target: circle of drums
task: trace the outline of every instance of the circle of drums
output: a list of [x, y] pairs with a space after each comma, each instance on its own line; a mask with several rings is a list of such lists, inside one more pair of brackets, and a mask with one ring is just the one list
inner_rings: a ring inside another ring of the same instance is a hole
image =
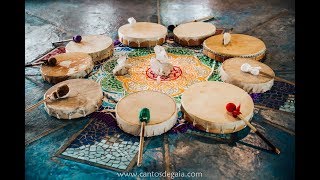
[[[241, 116], [249, 122], [253, 116], [254, 104], [248, 93], [262, 93], [270, 90], [273, 85], [275, 74], [271, 68], [260, 61], [265, 57], [266, 47], [263, 41], [255, 37], [243, 34], [234, 34], [228, 31], [221, 34], [216, 34], [216, 28], [213, 24], [204, 22], [189, 22], [177, 26], [173, 31], [174, 41], [182, 46], [196, 46], [203, 45], [203, 54], [217, 61], [222, 62], [219, 72], [223, 82], [208, 81], [194, 84], [185, 90], [181, 98], [181, 108], [177, 106], [173, 98], [163, 93], [154, 91], [143, 91], [130, 94], [120, 99], [115, 108], [116, 119], [119, 127], [124, 131], [135, 136], [141, 135], [140, 129], [141, 123], [141, 110], [146, 107], [151, 115], [146, 123], [143, 136], [149, 137], [162, 134], [170, 130], [177, 121], [179, 108], [184, 113], [184, 118], [198, 129], [211, 133], [227, 134], [239, 131], [246, 127], [245, 123], [226, 110], [226, 104], [231, 103], [241, 106]], [[71, 40], [65, 47], [66, 53], [53, 56], [55, 64], [43, 64], [40, 69], [43, 79], [48, 82], [54, 84], [44, 95], [46, 112], [50, 115], [60, 119], [73, 119], [86, 116], [98, 110], [103, 100], [103, 93], [100, 85], [92, 80], [85, 79], [93, 69], [94, 65], [102, 63], [113, 55], [114, 48], [112, 39], [106, 35], [83, 35], [80, 41]], [[118, 29], [119, 40], [122, 44], [132, 47], [153, 47], [164, 44], [169, 31], [164, 25], [148, 22], [136, 22], [133, 18], [129, 18], [129, 23], [122, 26]], [[58, 97], [57, 90], [64, 85], [68, 85], [69, 91], [65, 98], [49, 98]]]

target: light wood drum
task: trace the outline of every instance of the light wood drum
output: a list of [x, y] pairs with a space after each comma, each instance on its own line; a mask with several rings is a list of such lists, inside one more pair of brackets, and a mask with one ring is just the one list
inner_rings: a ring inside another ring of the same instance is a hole
[[211, 81], [207, 81], [194, 84], [187, 89], [183, 94], [181, 100], [181, 108], [184, 113], [184, 118], [194, 126], [199, 129], [207, 132], [224, 134], [236, 132], [243, 129], [246, 125], [243, 121], [233, 117], [232, 115], [227, 112], [226, 107], [226, 103], [233, 103], [237, 105], [241, 104], [240, 110], [243, 116], [246, 120], [251, 120], [253, 115], [254, 105], [252, 98], [245, 91], [238, 87], [228, 83]]
[[119, 41], [124, 44], [131, 47], [153, 47], [157, 45], [162, 45], [165, 41], [167, 33], [167, 28], [164, 26], [159, 24], [148, 22], [135, 22], [137, 23], [130, 24], [126, 24], [120, 27], [118, 30]]
[[241, 71], [241, 66], [245, 63], [247, 63], [253, 67], [261, 67], [260, 71], [264, 72], [272, 76], [276, 76], [274, 72], [270, 67], [263, 63], [259, 62], [255, 60], [244, 58], [231, 58], [226, 61], [225, 60], [221, 66], [220, 67], [219, 72], [222, 81], [235, 85], [245, 90], [246, 92], [251, 93], [262, 93], [267, 91], [271, 89], [274, 83], [274, 79], [270, 77], [265, 76], [261, 74], [257, 75], [253, 75], [250, 73], [245, 72]]
[[59, 119], [73, 119], [81, 117], [85, 117], [93, 112], [97, 111], [102, 104], [103, 98], [103, 93], [101, 88], [99, 84], [92, 80], [84, 79], [70, 79], [72, 80], [67, 80], [59, 83], [50, 88], [44, 95], [44, 99], [52, 94], [52, 92], [56, 91], [59, 86], [65, 84], [69, 86], [69, 92], [66, 98], [64, 98], [52, 101], [48, 101], [44, 103], [45, 109], [48, 114], [55, 117]]
[[62, 53], [64, 54], [60, 54], [53, 56], [57, 61], [56, 65], [52, 66], [42, 65], [40, 69], [41, 74], [44, 80], [49, 81], [47, 82], [51, 83], [55, 84], [65, 80], [70, 79], [82, 78], [86, 76], [93, 70], [94, 64], [92, 61], [92, 59], [88, 54], [84, 53]]
[[65, 46], [66, 52], [82, 52], [87, 53], [91, 56], [94, 63], [98, 64], [104, 61], [113, 55], [114, 49], [113, 42], [111, 38], [105, 35], [89, 35], [85, 36], [82, 36], [82, 38], [81, 42], [77, 43], [73, 41], [71, 41]]
[[209, 37], [214, 35], [216, 31], [216, 27], [212, 24], [211, 23], [199, 22], [192, 22], [188, 23], [182, 24], [176, 27], [173, 31], [174, 35], [174, 39], [175, 41], [183, 46], [198, 46], [202, 44], [204, 40], [208, 38]]
[[265, 56], [266, 51], [266, 47], [263, 41], [255, 37], [247, 35], [241, 34], [231, 34], [231, 40], [229, 44], [225, 45], [223, 45], [223, 34], [219, 34], [221, 35], [216, 35], [209, 38], [204, 41], [203, 46], [203, 53], [212, 59], [222, 62], [228, 58], [237, 57], [250, 58], [256, 60], [260, 60], [264, 58]]
[[140, 92], [133, 93], [126, 96], [119, 101], [116, 106], [116, 115], [118, 126], [124, 131], [135, 136], [140, 136], [140, 127], [139, 114], [142, 108], [148, 108], [150, 111], [150, 121], [146, 124], [145, 128], [145, 132], [144, 136], [148, 137], [152, 136], [156, 136], [165, 133], [173, 127], [177, 120], [177, 109], [175, 101], [169, 96], [163, 93], [155, 91], [138, 91]]

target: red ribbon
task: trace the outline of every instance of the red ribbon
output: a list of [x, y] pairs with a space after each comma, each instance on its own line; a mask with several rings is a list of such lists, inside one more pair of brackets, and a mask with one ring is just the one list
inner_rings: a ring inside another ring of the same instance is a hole
[[240, 109], [240, 105], [241, 107], [240, 103], [238, 107], [235, 107], [237, 106], [233, 103], [228, 103], [226, 106], [227, 111], [232, 113], [233, 117], [236, 118], [240, 113], [241, 115]]

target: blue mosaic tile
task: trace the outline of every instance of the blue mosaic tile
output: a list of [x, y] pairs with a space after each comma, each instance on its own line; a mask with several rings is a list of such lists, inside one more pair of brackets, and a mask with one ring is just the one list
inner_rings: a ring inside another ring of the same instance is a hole
[[295, 111], [295, 86], [282, 82], [275, 81], [273, 87], [268, 91], [264, 93], [253, 93], [249, 95], [253, 98], [253, 100], [256, 105], [260, 105], [275, 109], [294, 113]]
[[[128, 170], [133, 167], [129, 167], [130, 164], [134, 164], [136, 155], [137, 155], [139, 147], [139, 137], [133, 136], [124, 132], [118, 128], [117, 124], [114, 118], [113, 119], [114, 114], [108, 114], [101, 112], [96, 112], [91, 115], [92, 119], [89, 123], [75, 138], [65, 145], [62, 149], [65, 148], [58, 156], [69, 159], [94, 165], [99, 165], [99, 167], [112, 168], [110, 169], [121, 171]], [[145, 146], [149, 140], [146, 137]]]

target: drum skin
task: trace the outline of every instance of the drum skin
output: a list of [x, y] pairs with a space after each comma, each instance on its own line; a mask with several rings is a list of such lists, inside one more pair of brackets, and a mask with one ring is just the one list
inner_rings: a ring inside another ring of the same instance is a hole
[[82, 36], [82, 38], [81, 42], [77, 43], [73, 41], [71, 41], [65, 46], [66, 52], [83, 52], [89, 54], [92, 58], [92, 62], [93, 60], [94, 64], [98, 64], [103, 62], [107, 59], [113, 55], [114, 49], [113, 42], [111, 38], [105, 35], [84, 35], [86, 36]]
[[265, 56], [266, 52], [266, 47], [263, 41], [255, 37], [247, 35], [241, 34], [231, 34], [231, 40], [229, 44], [227, 45], [223, 45], [223, 34], [219, 34], [221, 35], [216, 35], [211, 37], [207, 39], [203, 42], [203, 53], [212, 59], [222, 62], [229, 58], [236, 57], [248, 58], [253, 59], [258, 61], [262, 60]]
[[216, 31], [216, 27], [213, 24], [204, 22], [188, 22], [190, 23], [181, 24], [178, 26], [173, 30], [175, 43], [176, 42], [183, 46], [198, 46], [202, 44], [204, 40], [208, 38], [209, 37], [214, 35]]
[[69, 88], [69, 92], [67, 98], [60, 99], [53, 101], [48, 101], [44, 103], [44, 108], [48, 114], [55, 117], [59, 119], [74, 119], [87, 116], [93, 112], [97, 111], [102, 104], [103, 98], [103, 93], [100, 84], [92, 80], [84, 79], [71, 79], [59, 83], [55, 85], [48, 89], [44, 95], [44, 99], [51, 95], [55, 91], [56, 91], [59, 86], [66, 84]]
[[167, 33], [167, 29], [164, 25], [148, 22], [139, 22], [131, 24], [126, 24], [120, 27], [118, 30], [119, 41], [124, 44], [130, 47], [153, 47], [157, 45], [162, 45], [165, 41]]
[[231, 58], [226, 61], [223, 62], [219, 69], [219, 75], [221, 76], [221, 80], [227, 83], [229, 83], [237, 86], [245, 90], [246, 92], [251, 93], [263, 93], [271, 89], [274, 83], [274, 78], [268, 77], [261, 74], [256, 75], [252, 75], [251, 73], [241, 71], [241, 66], [245, 63], [247, 63], [253, 67], [261, 67], [260, 71], [264, 72], [272, 76], [276, 75], [275, 74], [273, 70], [268, 66], [265, 64], [258, 61], [246, 58]]
[[127, 133], [131, 134], [135, 136], [140, 136], [140, 128], [139, 113], [142, 108], [148, 108], [150, 111], [150, 121], [146, 124], [145, 128], [145, 132], [144, 136], [147, 137], [156, 136], [164, 133], [171, 129], [177, 121], [177, 110], [176, 103], [173, 98], [161, 92], [153, 91], [141, 91], [133, 93], [120, 99], [116, 106], [116, 117], [118, 125], [121, 129]]
[[91, 56], [86, 53], [78, 52], [72, 52], [70, 53], [64, 53], [53, 56], [57, 61], [57, 65], [53, 66], [42, 65], [40, 69], [41, 74], [43, 79], [48, 82], [54, 84], [61, 82], [68, 79], [72, 79], [83, 78], [86, 76], [93, 70], [94, 64], [92, 60]]
[[181, 109], [184, 114], [184, 118], [194, 126], [199, 129], [208, 132], [213, 133], [226, 134], [236, 132], [242, 130], [246, 125], [243, 121], [233, 117], [226, 109], [226, 103], [233, 103], [237, 105], [241, 105], [240, 110], [245, 120], [251, 120], [253, 114], [254, 104], [252, 98], [245, 91], [238, 87], [228, 83], [212, 81], [207, 81], [194, 84], [187, 89], [183, 94], [181, 98]]

